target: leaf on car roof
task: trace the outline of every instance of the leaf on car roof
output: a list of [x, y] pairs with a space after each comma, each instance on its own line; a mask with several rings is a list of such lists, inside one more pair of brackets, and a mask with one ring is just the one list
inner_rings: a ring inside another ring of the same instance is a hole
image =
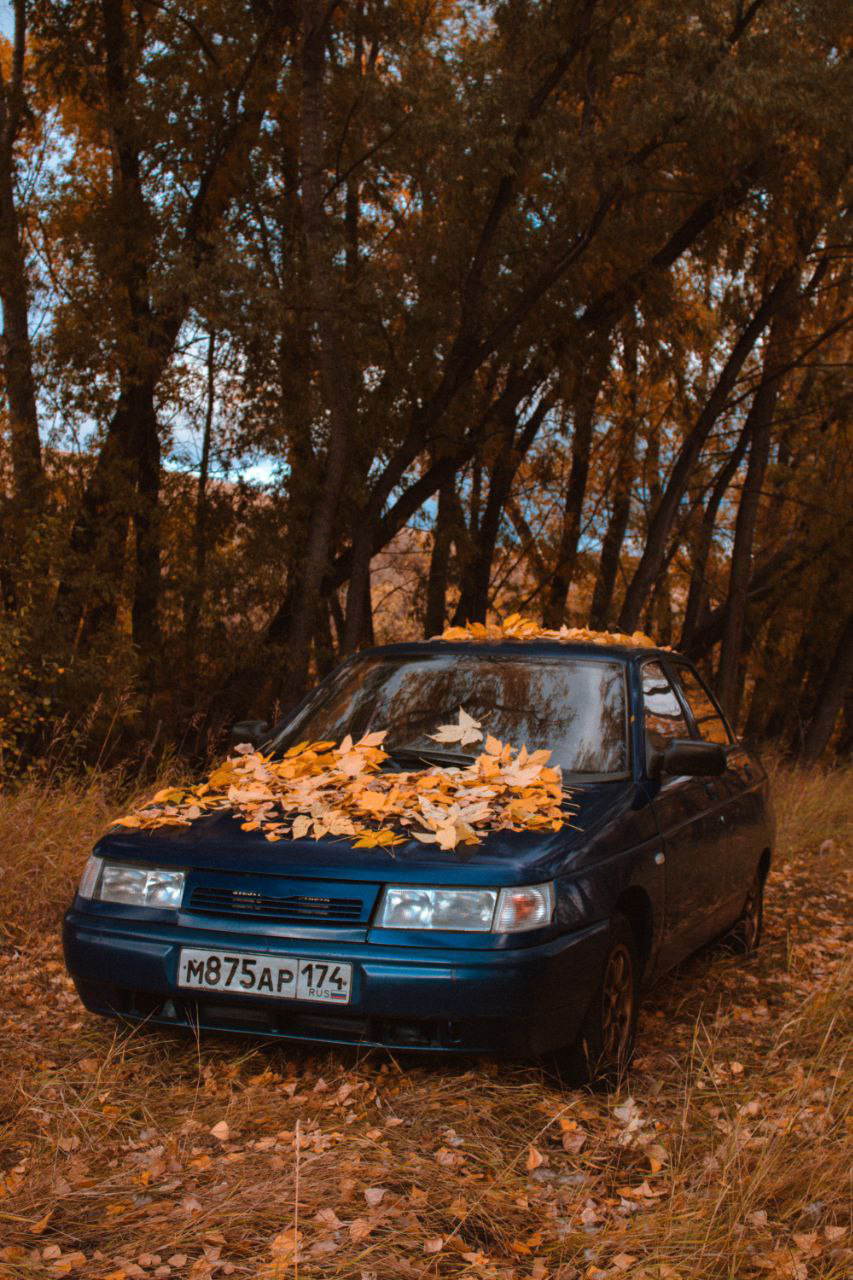
[[474, 622], [461, 626], [451, 626], [431, 639], [455, 642], [496, 643], [510, 641], [554, 640], [563, 643], [589, 643], [648, 648], [668, 648], [668, 646], [658, 646], [652, 638], [639, 631], [629, 634], [621, 632], [596, 631], [585, 627], [574, 628], [563, 625], [558, 629], [545, 628], [533, 620], [525, 618], [520, 613], [513, 613], [502, 620], [492, 624]]

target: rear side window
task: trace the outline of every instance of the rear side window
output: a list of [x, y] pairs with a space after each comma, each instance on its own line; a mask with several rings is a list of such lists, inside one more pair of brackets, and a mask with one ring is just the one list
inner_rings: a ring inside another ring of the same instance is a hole
[[652, 662], [643, 666], [642, 683], [644, 714], [644, 727], [648, 742], [656, 750], [663, 750], [667, 742], [674, 738], [688, 738], [690, 734], [679, 700], [660, 663]]
[[677, 674], [685, 697], [695, 720], [698, 734], [703, 740], [727, 746], [731, 739], [719, 709], [708, 691], [693, 671], [686, 667], [677, 666]]

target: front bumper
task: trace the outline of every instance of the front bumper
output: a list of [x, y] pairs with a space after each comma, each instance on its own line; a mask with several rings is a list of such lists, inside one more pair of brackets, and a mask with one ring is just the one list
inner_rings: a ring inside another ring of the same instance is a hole
[[[538, 945], [501, 950], [451, 949], [242, 934], [238, 940], [231, 929], [186, 930], [175, 924], [130, 922], [87, 912], [78, 902], [65, 916], [63, 935], [66, 964], [85, 1006], [92, 1012], [165, 1025], [247, 1033], [279, 1039], [432, 1051], [496, 1053], [527, 1057], [558, 1049], [575, 1039], [603, 964], [607, 925], [603, 922]], [[186, 991], [175, 984], [181, 945], [258, 952], [352, 963], [352, 1001], [344, 1008], [296, 1000]]]

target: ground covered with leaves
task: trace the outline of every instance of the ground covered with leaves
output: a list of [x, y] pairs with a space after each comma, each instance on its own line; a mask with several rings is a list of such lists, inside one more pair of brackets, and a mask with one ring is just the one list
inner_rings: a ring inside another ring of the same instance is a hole
[[0, 895], [0, 1279], [70, 1276], [88, 1279], [245, 1277], [395, 1280], [399, 1277], [556, 1280], [621, 1276], [662, 1280], [726, 1277], [840, 1280], [853, 1270], [850, 1236], [849, 1052], [851, 775], [785, 773], [776, 776], [781, 834], [768, 892], [765, 941], [758, 956], [745, 962], [717, 947], [697, 955], [648, 993], [641, 1017], [637, 1065], [618, 1091], [598, 1095], [563, 1090], [538, 1067], [495, 1062], [439, 1061], [266, 1045], [224, 1036], [196, 1040], [167, 1031], [122, 1029], [84, 1013], [64, 972], [56, 929], [60, 906], [85, 858], [91, 833], [119, 811], [96, 787], [21, 792], [0, 802], [0, 840], [8, 858]]

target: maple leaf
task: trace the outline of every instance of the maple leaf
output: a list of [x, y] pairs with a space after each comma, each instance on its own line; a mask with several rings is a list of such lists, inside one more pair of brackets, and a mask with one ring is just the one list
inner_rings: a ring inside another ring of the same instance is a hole
[[442, 744], [458, 743], [463, 746], [482, 741], [483, 736], [480, 723], [472, 717], [460, 706], [458, 723], [439, 726], [438, 733], [427, 736], [433, 740]]
[[276, 1235], [271, 1244], [271, 1251], [273, 1258], [279, 1261], [285, 1260], [291, 1257], [296, 1253], [302, 1238], [302, 1231], [289, 1227]]
[[361, 807], [370, 811], [380, 812], [384, 809], [389, 807], [390, 795], [375, 791], [363, 791], [358, 798], [358, 802]]
[[340, 771], [350, 777], [356, 777], [363, 773], [367, 767], [369, 762], [364, 753], [356, 750], [351, 750], [340, 755], [338, 762], [338, 767]]
[[294, 839], [300, 839], [304, 837], [312, 827], [312, 819], [309, 815], [301, 814], [294, 819], [291, 833]]

